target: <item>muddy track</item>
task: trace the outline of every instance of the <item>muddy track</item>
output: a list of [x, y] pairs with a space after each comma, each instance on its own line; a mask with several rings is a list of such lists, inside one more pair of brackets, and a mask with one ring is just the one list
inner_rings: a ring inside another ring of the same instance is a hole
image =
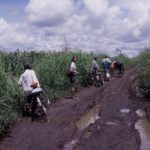
[[137, 100], [135, 95], [133, 92], [131, 87], [136, 77], [136, 69], [134, 68], [125, 72], [124, 76], [121, 78], [113, 78], [108, 82], [106, 82], [103, 86], [99, 88], [93, 87], [87, 88], [78, 93], [79, 97], [79, 100], [65, 99], [61, 99], [55, 103], [51, 105], [48, 111], [48, 122], [44, 123], [40, 122], [31, 122], [30, 118], [23, 118], [23, 120], [18, 122], [12, 130], [8, 137], [3, 140], [0, 145], [0, 150], [74, 150], [136, 150], [140, 150], [140, 140], [139, 135], [137, 131], [134, 126], [138, 118], [135, 112], [138, 108], [142, 106], [140, 100]]

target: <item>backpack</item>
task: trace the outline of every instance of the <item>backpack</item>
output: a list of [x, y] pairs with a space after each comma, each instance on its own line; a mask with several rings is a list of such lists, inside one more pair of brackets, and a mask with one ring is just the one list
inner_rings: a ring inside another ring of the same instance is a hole
[[74, 76], [74, 73], [73, 72], [69, 70], [70, 71], [67, 71], [65, 75], [70, 78]]
[[68, 77], [70, 77], [70, 71], [67, 71], [65, 75]]

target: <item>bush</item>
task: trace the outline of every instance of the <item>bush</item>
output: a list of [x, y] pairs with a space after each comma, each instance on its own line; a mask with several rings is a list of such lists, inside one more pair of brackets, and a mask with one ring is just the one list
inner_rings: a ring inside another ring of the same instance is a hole
[[141, 93], [147, 98], [149, 98], [150, 96], [150, 50], [148, 49], [144, 51], [139, 55], [138, 59], [139, 61], [138, 60], [139, 70], [139, 77], [138, 81]]
[[20, 100], [23, 100], [21, 96], [22, 95], [20, 90], [16, 84], [4, 71], [0, 66], [0, 96], [1, 94], [0, 101], [0, 133], [1, 137], [3, 132], [4, 133], [9, 126], [15, 122], [17, 118], [19, 113], [21, 112], [22, 108], [23, 101]]

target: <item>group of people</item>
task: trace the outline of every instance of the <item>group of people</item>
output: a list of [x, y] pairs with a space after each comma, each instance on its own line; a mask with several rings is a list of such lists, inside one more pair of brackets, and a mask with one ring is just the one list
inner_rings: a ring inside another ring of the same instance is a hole
[[[104, 80], [107, 81], [109, 80], [110, 74], [113, 75], [116, 69], [118, 71], [118, 75], [120, 76], [123, 75], [124, 69], [124, 64], [121, 62], [116, 60], [116, 59], [113, 61], [111, 61], [111, 60], [108, 56], [104, 55], [106, 56], [102, 59], [101, 63], [103, 72], [104, 72]], [[92, 60], [91, 70], [93, 82], [94, 82], [94, 81], [96, 77], [97, 72], [101, 69], [100, 68], [97, 61], [97, 57], [94, 57], [93, 62]]]
[[[110, 57], [109, 59], [106, 55], [102, 60], [101, 65], [102, 63], [102, 67], [104, 71], [105, 77], [104, 75], [105, 80], [109, 79], [109, 71], [111, 64], [111, 62]], [[95, 81], [97, 72], [101, 69], [100, 68], [97, 62], [97, 57], [94, 57], [93, 61], [92, 62], [91, 69], [93, 84], [94, 82]]]
[[[18, 83], [20, 85], [22, 85], [27, 102], [31, 104], [32, 102], [32, 120], [34, 120], [35, 116], [35, 111], [37, 106], [36, 97], [35, 97], [31, 94], [33, 89], [34, 89], [41, 86], [40, 85], [39, 82], [35, 73], [32, 69], [30, 65], [25, 65], [24, 68], [24, 72], [21, 76]], [[75, 56], [71, 58], [73, 59], [72, 60], [69, 69], [69, 75], [71, 86], [71, 97], [76, 100], [79, 98], [76, 95], [77, 89], [77, 77], [78, 73], [76, 63], [79, 57]], [[112, 62], [106, 55], [102, 60], [101, 62], [103, 70], [105, 71], [106, 77], [107, 79], [107, 72], [109, 76], [109, 72], [110, 68], [113, 70], [115, 70], [117, 68], [118, 68], [120, 75], [123, 67], [124, 69], [123, 64], [116, 60]], [[97, 71], [101, 70], [97, 62], [97, 57], [94, 57], [94, 58], [91, 65], [91, 73], [93, 77], [93, 82], [96, 76]]]
[[[110, 75], [110, 71], [112, 75], [117, 69], [118, 73], [119, 76], [123, 74], [124, 70], [124, 66], [122, 62], [116, 60], [112, 61], [111, 60], [106, 54], [105, 57], [102, 59], [101, 64], [102, 65], [102, 69], [104, 72], [104, 79], [105, 81], [109, 80]], [[77, 87], [77, 77], [78, 73], [76, 63], [78, 59], [75, 55], [73, 58], [72, 56], [72, 60], [69, 71], [70, 82], [72, 86], [71, 87], [72, 98], [74, 99], [78, 99], [77, 95], [76, 97]], [[96, 78], [96, 76], [97, 72], [101, 70], [99, 66], [97, 61], [97, 57], [94, 57], [91, 64], [91, 71], [93, 83]]]

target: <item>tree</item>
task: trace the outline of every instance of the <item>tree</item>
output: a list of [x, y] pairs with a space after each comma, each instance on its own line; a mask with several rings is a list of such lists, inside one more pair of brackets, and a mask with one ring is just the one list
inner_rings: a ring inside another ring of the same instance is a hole
[[63, 47], [63, 51], [68, 52], [69, 52], [69, 44], [67, 39], [65, 35], [63, 38], [63, 45], [62, 45]]
[[119, 55], [123, 55], [122, 51], [124, 51], [117, 48], [116, 51], [117, 53], [118, 51]]

